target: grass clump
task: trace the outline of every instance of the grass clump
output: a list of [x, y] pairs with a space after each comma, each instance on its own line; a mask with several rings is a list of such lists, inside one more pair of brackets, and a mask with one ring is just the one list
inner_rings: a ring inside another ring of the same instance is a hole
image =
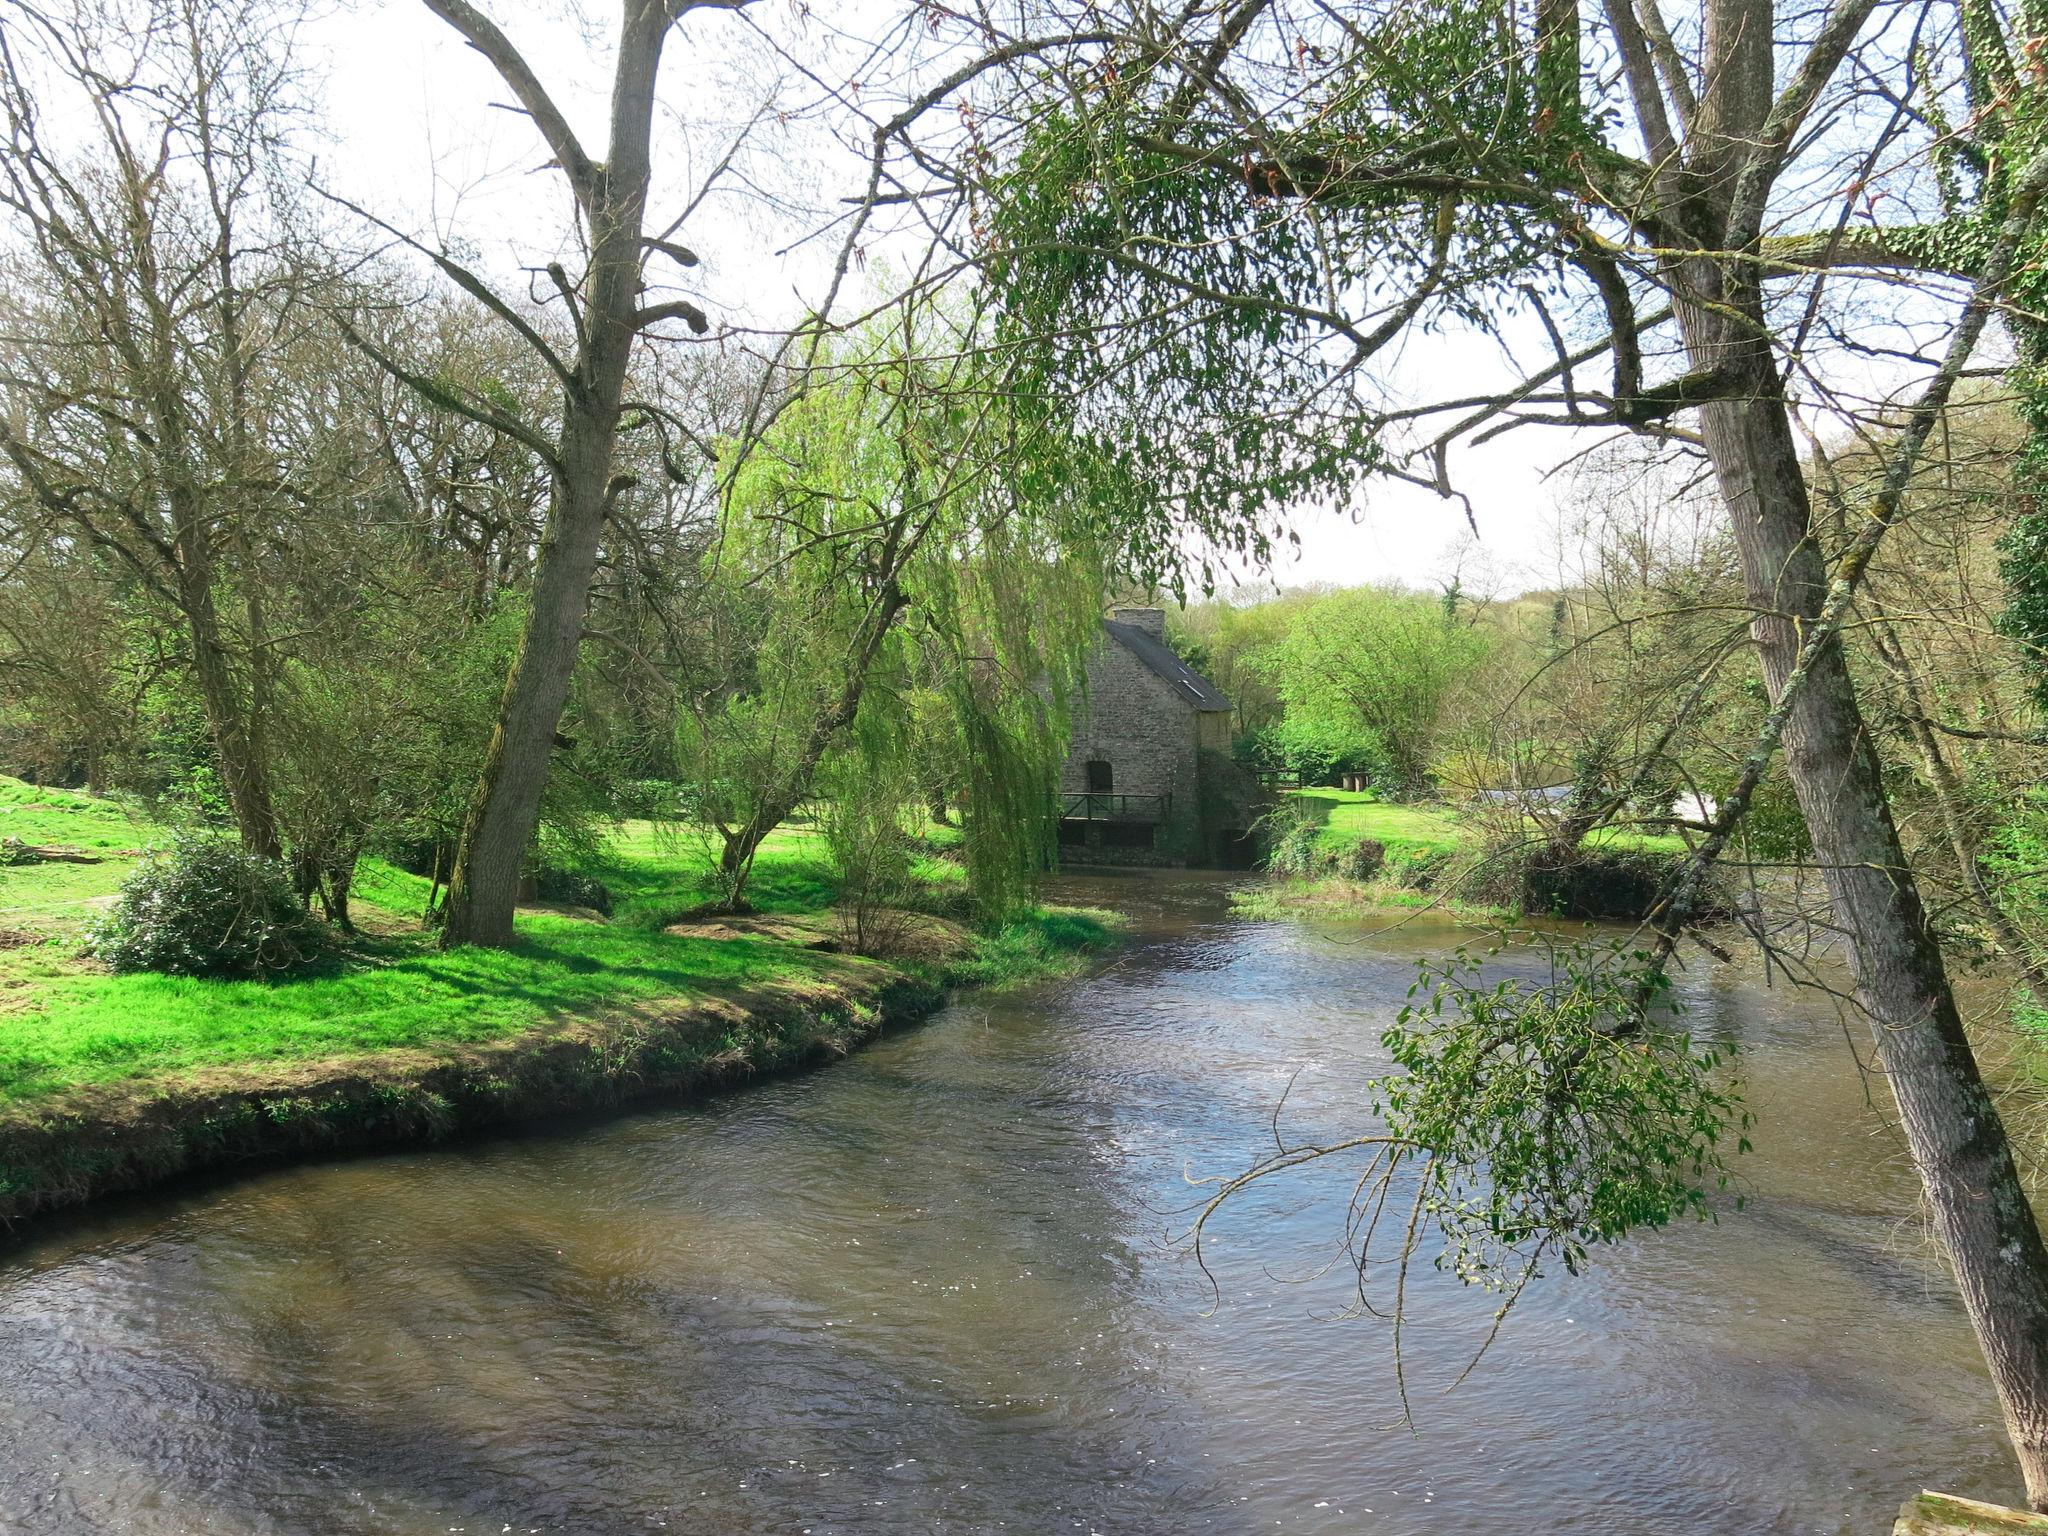
[[1121, 920], [1117, 914], [1098, 908], [1038, 908], [977, 936], [971, 951], [947, 964], [940, 979], [945, 985], [995, 989], [1013, 987], [1079, 968], [1089, 957], [1114, 945]]

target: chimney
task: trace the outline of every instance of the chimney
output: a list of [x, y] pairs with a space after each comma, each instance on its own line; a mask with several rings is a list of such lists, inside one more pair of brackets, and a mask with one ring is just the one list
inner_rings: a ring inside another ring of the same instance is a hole
[[1149, 607], [1119, 607], [1112, 610], [1112, 617], [1114, 621], [1143, 631], [1155, 638], [1163, 640], [1165, 628], [1165, 612], [1163, 608]]

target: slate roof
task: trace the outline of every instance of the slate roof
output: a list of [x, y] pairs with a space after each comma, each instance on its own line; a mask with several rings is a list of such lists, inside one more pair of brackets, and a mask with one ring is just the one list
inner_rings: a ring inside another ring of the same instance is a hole
[[1105, 619], [1102, 626], [1106, 633], [1134, 655], [1158, 676], [1174, 686], [1176, 693], [1198, 712], [1229, 712], [1234, 705], [1206, 679], [1189, 667], [1163, 642], [1137, 626]]

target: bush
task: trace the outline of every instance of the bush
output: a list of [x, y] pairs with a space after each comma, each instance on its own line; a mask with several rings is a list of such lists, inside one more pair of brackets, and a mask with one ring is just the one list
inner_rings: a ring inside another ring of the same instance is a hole
[[838, 913], [846, 948], [863, 955], [887, 955], [899, 950], [912, 925], [905, 909], [913, 887], [911, 872], [914, 843], [892, 785], [856, 779], [824, 807], [824, 831], [839, 879]]
[[1272, 873], [1295, 878], [1311, 878], [1320, 873], [1322, 855], [1318, 846], [1322, 828], [1320, 822], [1300, 816], [1284, 817], [1277, 814], [1269, 818], [1272, 837], [1268, 868]]
[[[1436, 888], [1450, 871], [1458, 851], [1450, 848], [1414, 845], [1396, 849], [1384, 861], [1393, 884], [1419, 892], [1429, 892]], [[1458, 894], [1465, 898], [1469, 893], [1459, 890]]]
[[150, 855], [125, 883], [118, 904], [91, 934], [91, 950], [118, 972], [150, 970], [179, 975], [249, 978], [273, 975], [301, 964], [323, 946], [323, 930], [297, 900], [285, 865], [245, 851], [237, 842], [214, 835], [189, 833], [179, 836], [168, 851]]
[[535, 895], [541, 901], [589, 909], [607, 917], [612, 915], [612, 898], [607, 886], [596, 878], [563, 868], [545, 866], [537, 871], [535, 878]]
[[1335, 853], [1331, 858], [1335, 873], [1345, 879], [1358, 882], [1370, 881], [1379, 873], [1386, 860], [1386, 848], [1380, 841], [1363, 837], [1357, 842]]

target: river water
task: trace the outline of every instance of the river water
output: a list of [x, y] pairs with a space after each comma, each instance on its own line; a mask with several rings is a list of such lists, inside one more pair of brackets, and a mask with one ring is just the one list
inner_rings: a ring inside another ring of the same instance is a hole
[[1216, 1229], [1213, 1297], [1181, 1241], [1195, 1176], [1235, 1172], [1268, 1141], [1274, 1101], [1299, 1068], [1285, 1123], [1301, 1134], [1362, 1124], [1359, 1080], [1382, 1066], [1376, 1039], [1413, 979], [1413, 956], [1470, 938], [1444, 927], [1261, 923], [1231, 916], [1220, 879], [1163, 876], [1069, 883], [1061, 894], [1133, 912], [1133, 944], [1087, 977], [960, 1005], [829, 1070], [707, 1103], [413, 1153], [286, 1169], [103, 1207], [0, 1252], [0, 1527], [8, 1532], [1062, 1532], [1659, 1533], [1884, 1532], [1904, 1495], [1925, 1485], [2013, 1502], [2020, 1488], [1960, 1306], [1912, 1224], [1912, 1172], [1865, 1092], [1834, 1011], [1751, 978], [1687, 979], [1693, 1028], [1737, 1044], [1758, 1121], [1743, 1211], [1599, 1252], [1589, 1273], [1540, 1281], [1470, 1379], [1448, 1394], [1488, 1305], [1432, 1272], [1415, 1280], [1405, 1352], [1414, 1423], [1402, 1428], [1386, 1325], [1344, 1314], [1352, 1276], [1329, 1267], [1343, 1196], [1331, 1176], [1305, 1175], [1247, 1196]]

